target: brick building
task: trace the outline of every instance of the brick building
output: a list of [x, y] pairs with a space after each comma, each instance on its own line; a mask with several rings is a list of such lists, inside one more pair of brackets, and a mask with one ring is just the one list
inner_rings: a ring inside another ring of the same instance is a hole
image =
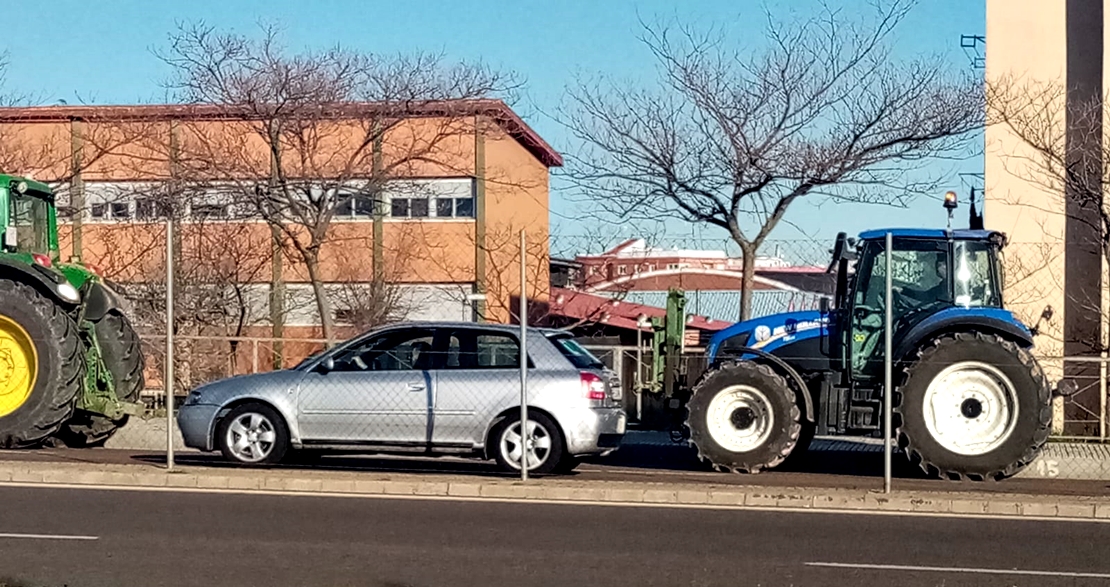
[[[258, 121], [237, 110], [214, 106], [153, 105], [144, 106], [0, 108], [0, 161], [7, 172], [28, 174], [57, 186], [60, 206], [69, 210], [61, 222], [63, 253], [81, 257], [130, 291], [156, 290], [165, 281], [164, 218], [171, 207], [177, 224], [181, 298], [197, 292], [199, 310], [224, 316], [198, 318], [197, 332], [295, 337], [320, 336], [307, 268], [290, 249], [275, 255], [273, 230], [219, 185], [266, 184], [274, 169], [270, 153], [256, 131]], [[388, 165], [419, 144], [426, 150], [401, 166], [380, 191], [379, 204], [357, 192], [337, 207], [320, 254], [320, 277], [331, 297], [344, 288], [364, 286], [382, 277], [405, 318], [511, 320], [510, 297], [518, 291], [519, 231], [524, 230], [529, 241], [530, 297], [543, 301], [548, 293], [549, 168], [562, 165], [562, 157], [501, 101], [483, 100], [410, 107], [357, 163], [370, 178], [375, 166]], [[383, 117], [380, 104], [341, 104], [325, 124], [333, 137], [299, 166], [326, 175], [331, 159], [351, 158], [360, 128]], [[233, 164], [199, 166], [199, 153], [216, 145], [239, 158]], [[351, 315], [336, 304], [335, 319], [341, 327]], [[236, 308], [216, 308], [226, 300]], [[275, 315], [282, 328], [272, 328]], [[189, 181], [203, 175], [204, 183]]]

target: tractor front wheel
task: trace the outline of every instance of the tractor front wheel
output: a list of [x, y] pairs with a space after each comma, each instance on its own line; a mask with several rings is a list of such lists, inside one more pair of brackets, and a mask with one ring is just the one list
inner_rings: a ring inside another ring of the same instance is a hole
[[707, 373], [694, 388], [688, 404], [687, 426], [690, 431], [690, 441], [696, 447], [699, 457], [719, 470], [752, 473], [779, 465], [789, 456], [799, 440], [802, 431], [801, 414], [793, 390], [783, 378], [766, 365], [742, 361], [724, 365]]
[[0, 448], [23, 448], [37, 445], [56, 432], [73, 411], [85, 372], [82, 354], [83, 347], [74, 321], [56, 304], [25, 283], [0, 278]]
[[1033, 461], [1049, 437], [1051, 422], [1051, 401], [1050, 390], [1043, 372], [1029, 351], [997, 336], [978, 333], [958, 333], [935, 339], [919, 351], [917, 360], [906, 369], [904, 379], [894, 398], [900, 443], [909, 457], [930, 475], [955, 479], [968, 478], [974, 480], [999, 479], [1011, 476]]
[[[127, 318], [113, 309], [93, 325], [105, 366], [111, 375], [117, 398], [124, 402], [138, 402], [144, 386], [144, 361], [140, 339]], [[104, 415], [78, 409], [57, 435], [70, 448], [82, 448], [103, 446], [108, 439], [127, 423], [128, 415], [114, 420]]]

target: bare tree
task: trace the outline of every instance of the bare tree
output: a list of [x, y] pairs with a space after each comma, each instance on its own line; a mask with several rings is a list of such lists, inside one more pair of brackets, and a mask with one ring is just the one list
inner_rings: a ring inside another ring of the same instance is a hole
[[847, 202], [903, 204], [914, 195], [930, 191], [938, 180], [916, 173], [920, 162], [930, 158], [957, 156], [968, 149], [963, 137], [982, 125], [982, 91], [978, 82], [949, 73], [941, 59], [902, 62], [894, 58], [890, 45], [894, 30], [912, 8], [912, 0], [875, 2], [875, 23], [844, 23], [835, 9], [827, 7], [817, 17], [786, 27], [769, 18], [766, 50], [754, 53], [728, 49], [722, 37], [681, 28], [677, 33], [666, 26], [645, 26], [641, 39], [657, 59], [662, 77], [657, 86], [645, 87], [619, 80], [580, 83], [572, 90], [563, 121], [583, 146], [570, 157], [569, 176], [589, 202], [596, 203], [604, 217], [623, 220], [675, 218], [692, 223], [705, 223], [726, 231], [740, 247], [744, 259], [740, 319], [749, 318], [756, 253], [798, 199], [821, 196]]
[[281, 235], [282, 243], [303, 264], [311, 281], [325, 339], [332, 340], [334, 320], [320, 261], [337, 208], [347, 207], [381, 214], [382, 194], [391, 180], [425, 171], [456, 172], [454, 160], [441, 154], [457, 144], [457, 138], [475, 131], [472, 102], [513, 89], [513, 79], [480, 64], [450, 63], [436, 54], [390, 57], [363, 54], [336, 47], [325, 51], [289, 54], [280, 43], [276, 28], [264, 27], [260, 40], [218, 31], [202, 24], [179, 27], [162, 59], [174, 69], [171, 86], [187, 104], [214, 105], [239, 118], [237, 122], [220, 128], [195, 124], [184, 130], [182, 163], [196, 175], [217, 178], [232, 186], [232, 199], [246, 206], [242, 213], [261, 217]]
[[[1108, 319], [1101, 300], [1110, 294], [1104, 268], [1097, 275], [1086, 274], [1076, 284], [1064, 265], [1065, 239], [1069, 265], [1093, 258], [1103, 268], [1110, 262], [1110, 210], [1104, 200], [1110, 181], [1110, 148], [1104, 134], [1110, 97], [1098, 92], [1085, 98], [1079, 92], [1069, 97], [1069, 87], [1061, 80], [1024, 80], [1005, 74], [991, 80], [986, 93], [988, 124], [1000, 130], [1007, 139], [991, 147], [1005, 149], [1000, 159], [1004, 170], [1033, 188], [1020, 193], [998, 194], [998, 202], [1021, 210], [1040, 224], [1038, 238], [1053, 254], [1040, 262], [1035, 252], [1026, 252], [1026, 265], [1038, 268], [1038, 283], [1015, 284], [1008, 279], [1007, 289], [1042, 295], [1033, 309], [1038, 312], [1048, 291], [1063, 292], [1072, 308], [1097, 319], [1071, 322], [1071, 328], [1052, 328], [1053, 339], [1065, 357], [1098, 356], [1107, 350]], [[1080, 435], [1096, 434], [1100, 409], [1100, 378], [1096, 364], [1064, 361], [1064, 375], [1079, 382], [1082, 392], [1065, 401], [1065, 433]]]

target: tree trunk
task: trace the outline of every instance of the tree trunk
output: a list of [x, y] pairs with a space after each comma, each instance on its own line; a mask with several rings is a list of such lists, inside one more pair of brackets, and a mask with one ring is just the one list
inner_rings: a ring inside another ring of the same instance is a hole
[[270, 293], [269, 300], [269, 309], [271, 325], [271, 337], [273, 338], [272, 359], [273, 369], [278, 370], [284, 368], [284, 346], [282, 340], [284, 337], [285, 301], [285, 286], [283, 272], [283, 253], [281, 245], [282, 236], [279, 229], [271, 224], [271, 244], [272, 248]]
[[741, 245], [742, 257], [742, 271], [740, 312], [739, 321], [744, 321], [751, 318], [752, 310], [752, 296], [754, 287], [755, 265], [757, 247], [750, 245]]
[[319, 273], [319, 259], [314, 255], [305, 255], [305, 264], [313, 289], [321, 326], [326, 347], [332, 348], [334, 340], [334, 321], [332, 313], [332, 307]]

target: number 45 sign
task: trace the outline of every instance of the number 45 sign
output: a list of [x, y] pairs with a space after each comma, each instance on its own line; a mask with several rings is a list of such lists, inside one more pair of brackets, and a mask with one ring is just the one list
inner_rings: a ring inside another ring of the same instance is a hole
[[1053, 478], [1058, 477], [1059, 471], [1058, 461], [1054, 459], [1042, 459], [1037, 459], [1035, 468], [1036, 472], [1039, 476]]

